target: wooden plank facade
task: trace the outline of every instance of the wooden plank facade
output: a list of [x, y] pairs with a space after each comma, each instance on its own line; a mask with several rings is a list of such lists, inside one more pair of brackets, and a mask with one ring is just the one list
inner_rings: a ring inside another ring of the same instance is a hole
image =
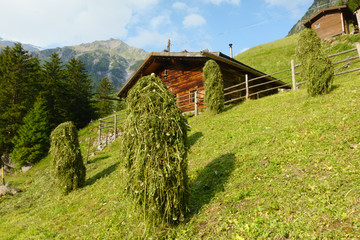
[[331, 37], [344, 34], [349, 34], [349, 23], [352, 21], [356, 21], [350, 9], [345, 5], [341, 6], [324, 9], [320, 11], [304, 23], [305, 27], [313, 29], [318, 35], [321, 39], [325, 39]]
[[[151, 53], [143, 63], [124, 85], [117, 94], [118, 97], [123, 98], [127, 97], [127, 92], [131, 89], [142, 76], [154, 74], [160, 78], [167, 86], [169, 90], [177, 99], [178, 105], [183, 112], [194, 111], [194, 93], [197, 92], [199, 102], [198, 106], [200, 109], [205, 107], [203, 99], [205, 93], [202, 69], [207, 61], [211, 59], [217, 62], [221, 70], [223, 80], [224, 88], [226, 88], [245, 81], [245, 75], [248, 74], [250, 78], [264, 76], [265, 74], [235, 60], [219, 52], [212, 52], [205, 51], [201, 52], [169, 52]], [[251, 88], [251, 91], [255, 92], [264, 89], [283, 86], [284, 83], [271, 77], [267, 77], [252, 82], [253, 87], [259, 83], [270, 82], [260, 86]], [[225, 96], [226, 99], [231, 99], [236, 97], [245, 96], [245, 89], [244, 91]], [[278, 92], [278, 88], [253, 97], [254, 98], [260, 97]]]

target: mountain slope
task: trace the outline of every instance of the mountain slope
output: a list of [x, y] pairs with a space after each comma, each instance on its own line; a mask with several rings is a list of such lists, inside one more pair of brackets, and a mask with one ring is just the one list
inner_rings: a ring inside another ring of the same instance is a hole
[[106, 41], [96, 41], [91, 43], [87, 43], [75, 46], [71, 46], [60, 48], [42, 50], [42, 51], [35, 52], [42, 59], [47, 59], [53, 52], [57, 52], [64, 62], [68, 61], [71, 57], [75, 57], [81, 59], [85, 65], [88, 72], [91, 76], [94, 86], [97, 87], [100, 81], [103, 77], [108, 77], [116, 89], [119, 89], [133, 72], [143, 61], [147, 55], [146, 51], [128, 45], [120, 40], [111, 39]]
[[[7, 46], [11, 47], [14, 46], [15, 42], [13, 41], [4, 39], [0, 37], [0, 49], [1, 49]], [[30, 51], [34, 51], [41, 50], [41, 48], [30, 44], [22, 44], [23, 48], [26, 50]]]
[[[147, 229], [139, 210], [132, 207], [125, 193], [126, 171], [119, 156], [120, 138], [104, 150], [91, 157], [88, 162], [86, 186], [65, 196], [59, 195], [54, 188], [49, 158], [45, 158], [29, 172], [7, 177], [7, 181], [13, 181], [15, 187], [21, 188], [25, 192], [0, 199], [0, 238], [5, 239], [194, 239], [360, 239], [359, 203], [360, 193], [360, 94], [360, 74], [356, 73], [335, 77], [335, 87], [330, 94], [313, 98], [308, 97], [305, 89], [283, 93], [227, 107], [226, 111], [216, 116], [204, 114], [189, 119], [189, 180], [191, 188], [190, 213], [186, 221], [177, 226], [160, 226]], [[265, 60], [273, 63], [283, 52], [279, 46], [286, 43], [286, 39], [295, 40], [289, 37], [279, 41], [251, 49], [246, 53], [249, 57], [254, 49], [256, 56], [259, 49], [266, 53], [276, 52]], [[96, 139], [98, 121], [79, 131], [82, 154], [86, 157], [89, 138]], [[254, 62], [256, 68], [264, 64]]]

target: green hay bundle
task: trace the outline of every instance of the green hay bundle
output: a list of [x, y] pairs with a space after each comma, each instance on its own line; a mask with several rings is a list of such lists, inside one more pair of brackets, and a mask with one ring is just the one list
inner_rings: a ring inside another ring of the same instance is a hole
[[83, 162], [79, 145], [78, 138], [77, 130], [75, 126], [72, 122], [66, 122], [61, 124], [53, 130], [50, 137], [51, 141], [51, 145], [50, 152], [52, 156], [52, 162], [54, 171], [56, 178], [56, 182], [60, 189], [64, 194], [67, 194], [73, 190], [79, 188], [83, 186], [85, 182], [86, 169]]
[[224, 94], [222, 77], [221, 73], [220, 68], [217, 63], [213, 60], [208, 60], [210, 61], [207, 61], [203, 69], [203, 73], [205, 89], [205, 99], [204, 99], [206, 106], [207, 110], [215, 114], [217, 114], [223, 111], [224, 107]]
[[301, 33], [298, 41], [298, 45], [296, 49], [296, 55], [300, 62], [301, 66], [301, 76], [303, 81], [306, 81], [307, 91], [310, 96], [314, 96], [329, 93], [331, 90], [334, 74], [334, 68], [331, 62], [322, 49], [321, 43], [321, 39], [317, 35], [315, 31], [311, 29], [306, 29]]
[[127, 191], [134, 200], [136, 204], [141, 206], [143, 210], [145, 220], [154, 223], [176, 223], [183, 220], [186, 213], [189, 193], [187, 170], [187, 123], [181, 112], [176, 105], [175, 99], [169, 92], [160, 79], [152, 76], [147, 76], [140, 79], [136, 85], [131, 89], [127, 98], [127, 107], [126, 111], [128, 116], [124, 125], [125, 132], [123, 136], [120, 154], [121, 159], [125, 164], [128, 174]]

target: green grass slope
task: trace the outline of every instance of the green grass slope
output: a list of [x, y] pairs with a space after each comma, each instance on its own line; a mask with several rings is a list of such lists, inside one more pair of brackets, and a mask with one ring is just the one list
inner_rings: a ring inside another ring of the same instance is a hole
[[272, 42], [254, 47], [242, 53], [235, 56], [235, 59], [241, 62], [257, 69], [268, 74], [271, 74], [286, 69], [290, 69], [291, 65], [291, 59], [295, 59], [295, 48], [298, 42], [299, 34], [297, 34]]
[[[103, 151], [90, 158], [87, 168], [86, 186], [65, 196], [59, 195], [53, 184], [48, 158], [43, 159], [35, 168], [26, 173], [13, 176], [8, 179], [25, 192], [0, 199], [0, 239], [133, 239], [138, 238], [209, 239], [360, 239], [360, 167], [360, 74], [356, 73], [336, 77], [334, 89], [330, 94], [313, 98], [307, 97], [306, 89], [284, 93], [228, 107], [224, 113], [214, 116], [204, 114], [188, 119], [192, 129], [189, 133], [189, 171], [191, 190], [190, 213], [186, 221], [175, 227], [163, 226], [146, 229], [142, 218], [136, 209], [132, 208], [124, 194], [125, 173], [118, 150], [121, 139], [117, 140]], [[96, 137], [96, 122], [79, 132], [82, 150], [85, 156], [89, 136]]]

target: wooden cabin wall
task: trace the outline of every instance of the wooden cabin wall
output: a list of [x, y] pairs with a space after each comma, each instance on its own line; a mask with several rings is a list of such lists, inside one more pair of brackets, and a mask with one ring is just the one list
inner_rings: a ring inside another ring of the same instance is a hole
[[236, 69], [230, 68], [221, 64], [219, 64], [222, 73], [224, 89], [225, 89], [238, 84], [243, 83], [241, 86], [233, 88], [230, 90], [225, 92], [230, 92], [243, 89], [244, 90], [240, 91], [226, 95], [225, 97], [225, 101], [227, 101], [233, 99], [242, 97], [246, 95], [245, 84], [245, 74]]
[[202, 69], [204, 63], [200, 62], [188, 61], [168, 61], [159, 71], [158, 75], [169, 89], [170, 93], [177, 97], [178, 105], [183, 112], [193, 111], [195, 109], [194, 96], [194, 92], [197, 91], [198, 93], [198, 109], [205, 108], [203, 98], [205, 93], [204, 91], [204, 87]]
[[[341, 11], [336, 13], [332, 13], [325, 15], [313, 23], [312, 22], [311, 28], [315, 30], [319, 36], [320, 38], [324, 39], [328, 37], [339, 35], [340, 35], [349, 31], [348, 28], [348, 24], [345, 24], [346, 22], [344, 17], [344, 23], [342, 20], [342, 15]], [[344, 27], [344, 32], [343, 30]]]

